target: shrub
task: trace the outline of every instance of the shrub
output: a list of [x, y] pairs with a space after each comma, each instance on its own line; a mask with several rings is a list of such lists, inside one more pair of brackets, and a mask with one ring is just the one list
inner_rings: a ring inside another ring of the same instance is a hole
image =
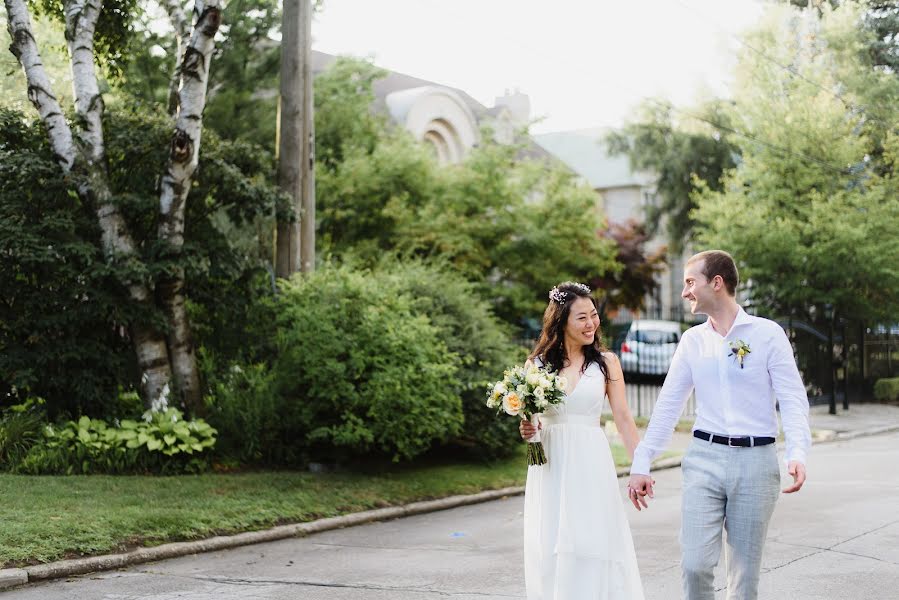
[[874, 398], [880, 401], [899, 401], [899, 378], [883, 378], [878, 380], [877, 380], [874, 386]]
[[51, 417], [94, 410], [98, 414], [113, 414], [117, 385], [133, 379], [130, 345], [124, 334], [128, 320], [137, 317], [99, 246], [100, 232], [94, 215], [70, 189], [48, 146], [43, 127], [27, 125], [24, 115], [0, 108], [0, 256], [4, 256], [0, 268], [0, 397], [42, 396]]
[[46, 417], [43, 410], [44, 400], [40, 398], [29, 398], [23, 403], [4, 410], [0, 416], [0, 465], [7, 465], [19, 463], [28, 452], [30, 448], [41, 440], [41, 433], [46, 421]]
[[283, 403], [273, 390], [271, 373], [264, 364], [242, 366], [235, 363], [221, 375], [214, 373], [211, 355], [201, 350], [200, 355], [208, 383], [208, 393], [206, 397], [207, 417], [219, 432], [219, 442], [216, 446], [216, 455], [226, 461], [232, 461], [242, 464], [289, 464], [297, 461], [297, 444], [292, 440], [282, 439], [282, 414]]
[[306, 447], [310, 459], [323, 456], [342, 458], [361, 455], [376, 451], [396, 459], [410, 459], [428, 449], [434, 442], [442, 442], [459, 433], [463, 422], [460, 394], [462, 386], [458, 376], [460, 357], [448, 350], [439, 330], [426, 316], [415, 310], [415, 301], [408, 294], [396, 293], [391, 277], [379, 272], [356, 271], [345, 266], [324, 268], [310, 275], [298, 275], [282, 283], [278, 309], [278, 355], [274, 367], [274, 387], [284, 400], [284, 435]]
[[59, 426], [45, 425], [43, 429], [43, 439], [32, 446], [19, 463], [9, 465], [13, 471], [28, 474], [78, 474], [99, 473], [116, 474], [140, 472], [171, 473], [196, 472], [204, 469], [207, 461], [204, 452], [215, 444], [216, 430], [200, 419], [184, 421], [180, 411], [173, 407], [157, 412], [147, 412], [142, 421], [124, 420], [119, 424], [111, 426], [104, 421], [83, 416], [77, 421], [69, 421]]
[[397, 294], [408, 294], [415, 311], [428, 316], [438, 331], [438, 337], [460, 360], [458, 376], [464, 416], [463, 430], [449, 442], [455, 447], [463, 449], [469, 454], [483, 458], [493, 458], [508, 452], [518, 444], [517, 423], [512, 419], [500, 419], [485, 403], [485, 386], [501, 377], [504, 369], [516, 362], [523, 362], [525, 351], [514, 346], [507, 326], [493, 315], [488, 304], [479, 297], [474, 285], [449, 268], [417, 261], [401, 262], [387, 259], [378, 267]]

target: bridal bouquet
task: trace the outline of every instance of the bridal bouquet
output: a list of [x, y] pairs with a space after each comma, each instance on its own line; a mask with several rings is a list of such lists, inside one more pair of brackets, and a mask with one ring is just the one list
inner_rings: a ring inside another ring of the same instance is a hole
[[[487, 396], [487, 406], [496, 409], [498, 414], [502, 411], [509, 415], [529, 419], [536, 413], [542, 412], [548, 407], [559, 403], [565, 398], [566, 379], [538, 366], [532, 364], [512, 367], [505, 371], [503, 379], [488, 387]], [[542, 442], [528, 442], [527, 451], [528, 465], [541, 465], [547, 462]]]

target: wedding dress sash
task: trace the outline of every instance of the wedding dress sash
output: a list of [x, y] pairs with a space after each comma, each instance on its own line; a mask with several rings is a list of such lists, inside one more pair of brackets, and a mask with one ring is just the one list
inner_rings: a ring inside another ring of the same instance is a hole
[[545, 415], [540, 417], [543, 426], [562, 425], [576, 425], [597, 427], [601, 427], [599, 415]]

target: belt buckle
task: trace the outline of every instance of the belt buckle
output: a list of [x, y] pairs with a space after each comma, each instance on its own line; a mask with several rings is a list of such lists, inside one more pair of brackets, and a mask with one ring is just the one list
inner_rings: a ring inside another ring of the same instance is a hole
[[742, 446], [734, 445], [733, 440], [737, 438], [729, 437], [728, 438], [728, 446], [732, 448], [735, 447], [740, 447]]

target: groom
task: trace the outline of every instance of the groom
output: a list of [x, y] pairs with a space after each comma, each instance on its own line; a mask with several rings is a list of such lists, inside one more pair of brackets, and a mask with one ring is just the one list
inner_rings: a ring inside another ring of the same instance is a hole
[[785, 463], [794, 483], [782, 491], [789, 494], [800, 490], [806, 478], [806, 454], [810, 444], [807, 395], [794, 360], [791, 346], [782, 328], [770, 320], [748, 315], [735, 301], [738, 273], [730, 254], [712, 250], [693, 255], [685, 265], [683, 298], [689, 301], [692, 314], [707, 314], [707, 321], [686, 331], [675, 353], [644, 438], [635, 452], [627, 494], [637, 509], [648, 506], [646, 497], [654, 497], [649, 463], [666, 448], [686, 400], [695, 388], [697, 409], [692, 442], [682, 462], [683, 491], [681, 536], [683, 586], [687, 600], [714, 600], [713, 570], [721, 556], [722, 530], [726, 531], [727, 600], [756, 600], [762, 553], [768, 525], [778, 494], [780, 479], [775, 440], [779, 430], [774, 399], [779, 403], [786, 441]]

